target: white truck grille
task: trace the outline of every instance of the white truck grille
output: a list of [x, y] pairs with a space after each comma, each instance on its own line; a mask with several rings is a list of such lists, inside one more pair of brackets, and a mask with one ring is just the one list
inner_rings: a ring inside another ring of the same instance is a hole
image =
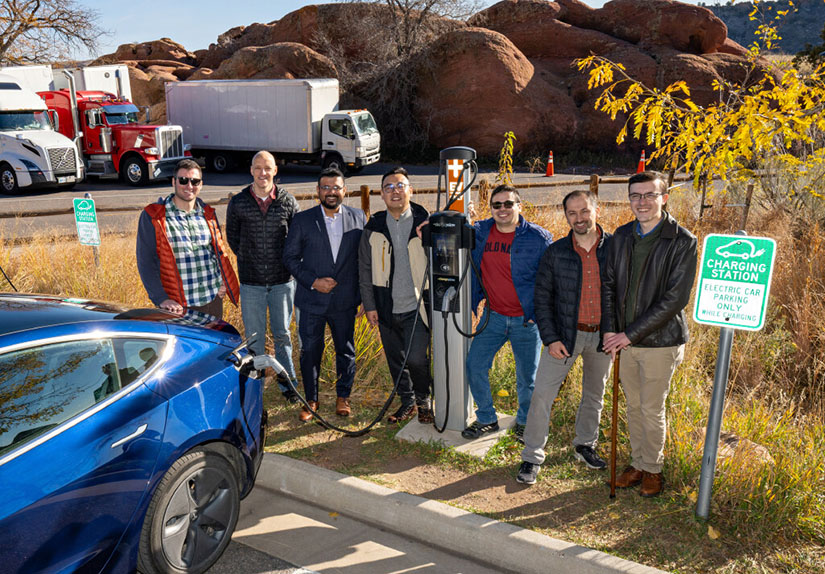
[[63, 147], [61, 148], [48, 148], [47, 150], [53, 173], [58, 174], [76, 174], [76, 158], [73, 147]]
[[182, 134], [182, 128], [178, 126], [164, 126], [156, 128], [156, 136], [161, 159], [179, 158], [184, 156], [184, 144]]

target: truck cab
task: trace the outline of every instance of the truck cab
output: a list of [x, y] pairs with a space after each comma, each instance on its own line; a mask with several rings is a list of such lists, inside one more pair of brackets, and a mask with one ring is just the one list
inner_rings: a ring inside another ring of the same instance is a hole
[[44, 102], [57, 115], [59, 131], [69, 136], [77, 129], [86, 163], [88, 175], [102, 177], [119, 175], [124, 182], [134, 186], [143, 185], [152, 180], [171, 177], [178, 161], [191, 155], [183, 142], [182, 129], [178, 126], [159, 126], [140, 123], [140, 110], [131, 102], [112, 93], [101, 91], [75, 91], [76, 109], [73, 103], [71, 89], [38, 92]]
[[375, 121], [370, 112], [365, 109], [345, 110], [326, 114], [323, 119], [322, 132], [322, 155], [324, 167], [335, 167], [343, 171], [355, 172], [370, 164], [377, 162], [380, 158], [380, 135]]
[[21, 188], [61, 187], [68, 189], [84, 177], [83, 163], [72, 140], [55, 131], [45, 104], [33, 91], [26, 89], [14, 78], [0, 75], [0, 191], [8, 194], [15, 193]]

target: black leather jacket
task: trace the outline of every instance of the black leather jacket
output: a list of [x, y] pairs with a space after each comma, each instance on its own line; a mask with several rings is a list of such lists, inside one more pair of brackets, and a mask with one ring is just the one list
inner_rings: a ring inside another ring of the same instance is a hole
[[615, 231], [608, 253], [607, 265], [602, 269], [602, 333], [624, 332], [634, 346], [645, 347], [668, 347], [686, 343], [688, 339], [688, 329], [684, 309], [688, 302], [696, 273], [697, 259], [697, 238], [679, 224], [666, 211], [660, 237], [647, 259], [637, 288], [636, 319], [629, 325], [625, 325], [625, 307], [634, 241], [633, 236], [636, 220], [622, 226]]
[[[571, 354], [576, 342], [582, 279], [582, 261], [573, 244], [574, 239], [572, 230], [568, 235], [550, 245], [544, 253], [537, 269], [534, 298], [534, 305], [536, 321], [543, 344], [547, 345], [560, 340]], [[602, 235], [596, 248], [596, 255], [600, 269], [600, 277], [606, 264], [607, 253], [612, 236], [602, 230]]]

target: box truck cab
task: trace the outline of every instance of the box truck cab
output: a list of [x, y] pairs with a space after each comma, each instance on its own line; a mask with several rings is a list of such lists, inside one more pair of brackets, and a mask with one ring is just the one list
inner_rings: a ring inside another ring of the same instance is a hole
[[46, 105], [57, 114], [59, 130], [66, 136], [79, 131], [88, 175], [100, 177], [119, 175], [124, 182], [134, 186], [144, 185], [153, 180], [171, 177], [178, 161], [191, 155], [184, 144], [181, 127], [171, 125], [159, 126], [142, 124], [140, 120], [141, 112], [133, 103], [112, 93], [101, 91], [74, 91], [70, 88], [39, 93]]
[[12, 76], [0, 75], [0, 190], [8, 194], [17, 192], [21, 188], [35, 188], [50, 187], [71, 188], [84, 177], [83, 164], [73, 140], [55, 131], [45, 103], [36, 93], [25, 88]]
[[280, 163], [290, 161], [315, 163], [325, 167], [337, 167], [344, 171], [356, 171], [380, 159], [380, 135], [373, 116], [366, 110], [339, 110], [339, 85], [336, 79], [263, 79], [259, 80], [205, 80], [166, 83], [167, 116], [170, 122], [181, 125], [187, 141], [191, 143], [193, 156], [205, 158], [207, 168], [223, 172], [238, 163], [247, 162], [257, 151], [266, 150], [274, 153]]

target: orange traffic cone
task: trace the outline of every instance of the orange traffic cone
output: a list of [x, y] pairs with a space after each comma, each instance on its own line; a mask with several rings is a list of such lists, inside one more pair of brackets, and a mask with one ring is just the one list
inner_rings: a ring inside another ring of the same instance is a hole
[[646, 163], [645, 152], [646, 151], [642, 150], [639, 162], [637, 168], [636, 173], [640, 173], [644, 171], [645, 171], [646, 168], [645, 163]]
[[546, 170], [545, 177], [549, 177], [554, 176], [554, 166], [553, 153], [551, 150], [549, 153]]

